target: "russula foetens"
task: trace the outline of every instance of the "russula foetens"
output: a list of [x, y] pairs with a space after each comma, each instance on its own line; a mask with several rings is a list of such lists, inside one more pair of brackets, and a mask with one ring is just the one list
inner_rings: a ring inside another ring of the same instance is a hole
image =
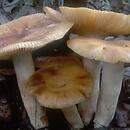
[[28, 94], [28, 93], [25, 88], [25, 84], [27, 80], [34, 71], [34, 67], [31, 55], [31, 51], [38, 49], [42, 47], [55, 40], [61, 39], [65, 34], [71, 27], [73, 23], [67, 22], [55, 22], [51, 20], [46, 16], [43, 14], [37, 13], [39, 14], [28, 15], [30, 16], [25, 16], [10, 22], [6, 24], [1, 25], [0, 28], [0, 59], [5, 59], [12, 58], [13, 60], [15, 70], [17, 78], [18, 83], [23, 101], [26, 109], [31, 121], [35, 128], [40, 128], [38, 127], [44, 126], [43, 125], [40, 120], [41, 113], [42, 111], [38, 105], [36, 103], [34, 97]]
[[[64, 7], [64, 6], [59, 8], [61, 12], [61, 13], [58, 11], [56, 11], [48, 7], [45, 7], [44, 10], [49, 17], [56, 21], [64, 21], [65, 19], [70, 21], [74, 23], [74, 26], [73, 26], [71, 31], [74, 33], [81, 35], [91, 34], [94, 35], [94, 34], [99, 35], [121, 35], [130, 34], [130, 15], [127, 15], [122, 13], [118, 13], [110, 11], [103, 11], [92, 9], [91, 9], [84, 7], [72, 8], [74, 7]], [[108, 22], [109, 21], [111, 22]]]
[[71, 124], [74, 129], [79, 129], [84, 127], [83, 123], [77, 109], [75, 105], [84, 100], [90, 97], [92, 89], [92, 80], [91, 76], [83, 67], [83, 66], [80, 61], [75, 58], [68, 56], [60, 56], [56, 57], [52, 57], [46, 58], [41, 62], [43, 64], [38, 71], [33, 74], [30, 78], [27, 83], [27, 88], [30, 92], [33, 95], [37, 97], [37, 99], [41, 105], [50, 108], [56, 108], [61, 109], [69, 123]]
[[108, 41], [91, 38], [82, 37], [78, 37], [68, 41], [68, 47], [72, 49], [72, 50], [80, 55], [89, 59], [93, 59], [99, 61], [103, 61], [102, 79], [101, 80], [100, 92], [98, 102], [96, 113], [94, 121], [95, 123], [95, 127], [106, 126], [108, 126], [111, 121], [113, 118], [117, 104], [121, 88], [122, 84], [123, 72], [124, 63], [129, 63], [130, 61], [130, 41], [122, 40], [118, 40]]

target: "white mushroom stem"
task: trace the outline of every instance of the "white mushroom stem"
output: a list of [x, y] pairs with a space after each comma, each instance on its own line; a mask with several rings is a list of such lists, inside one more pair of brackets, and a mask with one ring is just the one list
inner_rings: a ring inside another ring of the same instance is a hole
[[77, 108], [76, 105], [62, 109], [62, 113], [63, 112], [66, 119], [68, 121], [72, 127], [72, 129], [77, 129], [78, 130], [84, 127], [84, 125], [82, 121]]
[[97, 109], [94, 121], [95, 122], [95, 126], [93, 127], [97, 128], [103, 126], [108, 126], [112, 120], [114, 116], [117, 105], [118, 100], [121, 89], [123, 76], [123, 69], [124, 65], [123, 63], [113, 64], [107, 63], [103, 63], [103, 67], [102, 76], [100, 92], [98, 100]]
[[27, 53], [23, 53], [17, 54], [17, 55], [13, 57], [13, 61], [16, 74], [17, 78], [18, 85], [20, 90], [21, 95], [25, 108], [30, 119], [31, 123], [32, 124], [34, 128], [40, 128], [45, 126], [47, 124], [42, 124], [41, 120], [40, 119], [43, 114], [43, 112], [41, 108], [37, 102], [36, 102], [35, 98], [30, 95], [27, 91], [25, 87], [26, 85], [26, 83], [28, 79], [32, 74], [33, 72], [34, 74], [34, 67], [32, 57], [30, 53], [26, 52]]
[[85, 125], [88, 125], [90, 122], [92, 118], [94, 113], [96, 110], [97, 102], [99, 94], [100, 77], [100, 72], [102, 67], [102, 63], [97, 61], [86, 58], [84, 58], [83, 61], [84, 66], [87, 71], [89, 71], [93, 78], [93, 89], [92, 94], [90, 98], [85, 100], [85, 101], [79, 104], [78, 105], [78, 109], [81, 115], [83, 121]]

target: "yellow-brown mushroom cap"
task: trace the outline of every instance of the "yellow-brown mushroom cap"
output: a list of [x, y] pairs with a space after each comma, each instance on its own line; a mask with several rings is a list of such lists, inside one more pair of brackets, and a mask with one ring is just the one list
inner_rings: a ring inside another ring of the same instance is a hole
[[[36, 96], [40, 104], [46, 107], [53, 108], [62, 108], [70, 106], [78, 103], [84, 100], [88, 97], [89, 97], [92, 91], [92, 79], [89, 73], [85, 70], [81, 64], [76, 62], [78, 61], [72, 58], [68, 60], [67, 61], [66, 57], [62, 57], [63, 59], [65, 58], [65, 60], [60, 60], [60, 62], [57, 62], [58, 58], [58, 57], [53, 59], [53, 57], [50, 57], [49, 60], [49, 65], [45, 63], [47, 62], [48, 64], [48, 60], [44, 60], [44, 66], [32, 75], [27, 84], [27, 88], [30, 92], [31, 93]], [[52, 59], [52, 63], [51, 61]], [[74, 63], [75, 61], [75, 65]]]
[[47, 7], [45, 9], [46, 14], [52, 18], [54, 21], [54, 19], [58, 21], [64, 21], [65, 19], [74, 23], [74, 25], [72, 29], [72, 32], [81, 35], [91, 34], [106, 35], [121, 35], [130, 34], [130, 15], [127, 15], [122, 13], [118, 13], [110, 11], [103, 11], [92, 9], [87, 8], [83, 7], [74, 8], [72, 7], [63, 7], [65, 6], [61, 7], [60, 8], [61, 13], [52, 9], [51, 9]]
[[61, 39], [70, 28], [71, 28], [72, 24], [71, 22], [56, 22], [52, 20], [49, 19], [45, 14], [39, 13], [37, 14], [35, 14], [22, 17], [6, 24], [1, 25], [0, 28], [0, 59], [8, 58], [22, 51], [30, 51], [42, 47], [55, 40]]
[[130, 34], [130, 15], [127, 15], [122, 13], [118, 13], [110, 11], [103, 11], [91, 9], [83, 7], [76, 8], [66, 7], [60, 7], [60, 11], [66, 16], [67, 20], [74, 22], [73, 31], [79, 34], [94, 33], [100, 34], [115, 35], [121, 35]]
[[108, 62], [113, 63], [122, 62], [126, 63], [130, 63], [130, 41], [124, 40], [116, 40], [110, 41], [102, 40], [94, 38], [81, 37], [77, 37], [77, 38], [72, 39], [68, 41], [68, 47], [81, 56], [86, 57], [90, 59], [94, 59], [96, 60]]
[[76, 65], [74, 66], [79, 65], [77, 66], [81, 65], [82, 67], [82, 64], [80, 60], [80, 59], [75, 56], [59, 56], [55, 57], [50, 57], [52, 58], [48, 57], [39, 57], [35, 59], [34, 64], [35, 62], [35, 67], [38, 68], [42, 68], [46, 69], [44, 68], [55, 67], [56, 65], [56, 67], [60, 66], [58, 67], [68, 65], [72, 66], [70, 65]]

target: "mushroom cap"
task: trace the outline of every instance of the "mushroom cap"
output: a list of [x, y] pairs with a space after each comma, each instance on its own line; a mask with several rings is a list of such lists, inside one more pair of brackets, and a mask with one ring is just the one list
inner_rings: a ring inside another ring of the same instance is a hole
[[[81, 35], [91, 34], [110, 35], [121, 35], [130, 34], [130, 15], [126, 15], [122, 13], [118, 13], [110, 11], [101, 11], [93, 9], [91, 9], [83, 7], [76, 8], [68, 7], [60, 7], [61, 14], [59, 16], [59, 13], [51, 9], [47, 8], [45, 8], [45, 11], [48, 16], [52, 16], [53, 14], [53, 19], [57, 19], [58, 20], [63, 19], [63, 21], [65, 16], [67, 20], [68, 20], [74, 23], [74, 25], [72, 29], [72, 32]], [[62, 18], [57, 18], [60, 17]]]
[[61, 39], [70, 28], [71, 28], [72, 24], [71, 22], [56, 22], [49, 19], [45, 14], [39, 13], [37, 14], [35, 14], [22, 17], [6, 24], [1, 25], [0, 28], [0, 59], [5, 59], [16, 54], [17, 53], [24, 51], [30, 51], [42, 47], [55, 40]]
[[[27, 83], [27, 88], [30, 92], [33, 95], [37, 97], [37, 99], [41, 105], [50, 108], [60, 108], [68, 107], [72, 105], [76, 104], [84, 100], [88, 97], [89, 97], [92, 91], [92, 80], [91, 76], [83, 67], [80, 62], [78, 64], [77, 60], [74, 59], [76, 58], [68, 58], [68, 61], [67, 58], [68, 57], [60, 57], [59, 63], [58, 61], [59, 57], [54, 57], [56, 58], [51, 57], [45, 60], [44, 61], [44, 66], [33, 74], [30, 78]], [[62, 61], [61, 58], [63, 59]]]
[[94, 38], [78, 37], [73, 39], [72, 39], [67, 42], [68, 43], [68, 47], [81, 56], [86, 57], [90, 59], [94, 59], [96, 60], [108, 62], [112, 63], [116, 63], [121, 62], [130, 63], [130, 41], [124, 40], [119, 40], [107, 41], [99, 39]]
[[[55, 57], [39, 57], [35, 59], [34, 64], [35, 62], [35, 67], [37, 68], [41, 68], [56, 67], [54, 66], [58, 67], [59, 65], [59, 68], [62, 64], [62, 66], [65, 65], [63, 66], [67, 65], [71, 65], [69, 66], [73, 65], [77, 65], [76, 64], [79, 66], [80, 64], [82, 67], [82, 64], [80, 60], [80, 59], [75, 56], [59, 56]], [[58, 63], [59, 61], [60, 63], [61, 64]]]
[[44, 7], [44, 9], [43, 9], [46, 15], [53, 20], [58, 22], [61, 21], [66, 21], [66, 19], [64, 15], [60, 12], [49, 7]]

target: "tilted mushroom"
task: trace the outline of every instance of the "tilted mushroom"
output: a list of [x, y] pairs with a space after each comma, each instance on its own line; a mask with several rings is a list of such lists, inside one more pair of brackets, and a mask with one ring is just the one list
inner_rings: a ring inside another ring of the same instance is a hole
[[29, 80], [27, 84], [27, 88], [30, 92], [32, 94], [37, 97], [37, 99], [41, 105], [50, 108], [56, 108], [61, 109], [69, 123], [72, 125], [72, 128], [77, 129], [83, 128], [84, 125], [79, 114], [77, 109], [75, 105], [84, 100], [90, 97], [92, 88], [92, 79], [90, 75], [83, 67], [83, 66], [80, 61], [75, 58], [67, 56], [59, 56], [57, 57], [52, 57], [46, 58], [37, 64], [39, 67], [39, 63], [43, 64], [38, 71], [33, 74]]
[[12, 58], [13, 60], [15, 70], [17, 78], [18, 83], [23, 101], [28, 114], [32, 124], [33, 124], [36, 129], [44, 125], [40, 122], [40, 118], [42, 111], [38, 104], [36, 103], [35, 98], [28, 94], [28, 93], [25, 88], [25, 84], [27, 80], [34, 71], [34, 67], [33, 62], [31, 55], [31, 51], [38, 49], [42, 47], [55, 40], [61, 39], [65, 34], [71, 27], [73, 23], [67, 22], [55, 22], [51, 20], [46, 16], [43, 14], [37, 13], [39, 14], [28, 15], [30, 16], [25, 16], [10, 22], [6, 24], [1, 25], [0, 28], [0, 59], [5, 59]]
[[91, 38], [79, 37], [78, 37], [68, 41], [68, 47], [72, 49], [75, 52], [82, 56], [87, 58], [96, 60], [103, 61], [103, 67], [101, 84], [100, 93], [98, 101], [97, 109], [94, 121], [95, 123], [95, 127], [108, 126], [111, 121], [113, 118], [117, 104], [119, 96], [121, 89], [122, 84], [123, 72], [124, 63], [129, 63], [130, 61], [130, 41], [122, 40], [118, 40], [108, 41]]
[[83, 7], [76, 8], [68, 7], [63, 7], [65, 6], [61, 7], [60, 8], [61, 13], [52, 9], [48, 7], [45, 7], [44, 10], [48, 16], [54, 20], [59, 21], [64, 21], [65, 19], [73, 22], [74, 24], [73, 29], [72, 27], [72, 32], [81, 35], [91, 34], [102, 35], [100, 34], [107, 35], [121, 35], [130, 34], [130, 15], [127, 15], [122, 13], [118, 13], [110, 11], [103, 11], [91, 9]]

